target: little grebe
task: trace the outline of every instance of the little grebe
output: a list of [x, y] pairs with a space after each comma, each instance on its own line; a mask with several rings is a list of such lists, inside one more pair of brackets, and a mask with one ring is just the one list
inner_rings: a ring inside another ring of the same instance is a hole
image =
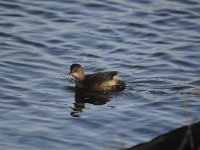
[[116, 90], [121, 90], [125, 89], [126, 85], [124, 81], [119, 79], [118, 74], [116, 71], [106, 72], [102, 72], [91, 74], [85, 75], [82, 66], [79, 64], [72, 64], [70, 68], [70, 72], [69, 75], [73, 75], [71, 76], [75, 77], [75, 83], [77, 88], [81, 88], [82, 89], [99, 91]]

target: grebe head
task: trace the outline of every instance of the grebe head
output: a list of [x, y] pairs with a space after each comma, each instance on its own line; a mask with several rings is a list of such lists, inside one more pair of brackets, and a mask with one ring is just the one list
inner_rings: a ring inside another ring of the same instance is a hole
[[80, 80], [84, 80], [84, 72], [82, 66], [79, 64], [72, 64], [70, 67], [70, 71], [69, 75], [71, 75], [75, 77], [76, 79]]

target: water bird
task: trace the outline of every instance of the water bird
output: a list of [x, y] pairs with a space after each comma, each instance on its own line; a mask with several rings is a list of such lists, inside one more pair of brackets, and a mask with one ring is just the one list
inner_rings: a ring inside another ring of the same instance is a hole
[[92, 74], [89, 74], [85, 75], [84, 71], [81, 65], [79, 64], [73, 64], [70, 66], [70, 70], [69, 75], [73, 75], [71, 76], [75, 77], [75, 84], [76, 88], [84, 89], [86, 90], [103, 91], [111, 91], [109, 90], [115, 91], [119, 91], [125, 89], [126, 85], [125, 81], [121, 80], [118, 75], [118, 72], [116, 71], [104, 72], [100, 72]]

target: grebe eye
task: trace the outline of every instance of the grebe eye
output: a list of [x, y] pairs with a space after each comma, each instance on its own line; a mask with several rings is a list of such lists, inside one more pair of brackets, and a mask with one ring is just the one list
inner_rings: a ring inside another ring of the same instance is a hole
[[77, 68], [75, 68], [74, 71], [76, 72], [80, 69]]

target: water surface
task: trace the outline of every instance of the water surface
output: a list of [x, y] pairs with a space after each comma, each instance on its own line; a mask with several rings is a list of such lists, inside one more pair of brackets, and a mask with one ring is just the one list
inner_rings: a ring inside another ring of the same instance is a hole
[[[22, 150], [33, 149], [51, 150], [60, 149], [94, 150], [126, 148], [151, 139], [159, 135], [186, 124], [199, 121], [200, 102], [200, 2], [196, 0], [162, 1], [156, 0], [151, 2], [145, 0], [132, 2], [128, 0], [120, 1], [105, 0], [101, 1], [78, 1], [74, 0], [64, 1], [50, 1], [1, 0], [0, 5], [0, 78], [0, 149], [18, 149]], [[105, 94], [83, 93], [75, 93], [73, 78], [67, 75], [71, 63], [81, 63], [87, 73], [116, 70], [127, 83], [127, 87], [124, 91]]]

